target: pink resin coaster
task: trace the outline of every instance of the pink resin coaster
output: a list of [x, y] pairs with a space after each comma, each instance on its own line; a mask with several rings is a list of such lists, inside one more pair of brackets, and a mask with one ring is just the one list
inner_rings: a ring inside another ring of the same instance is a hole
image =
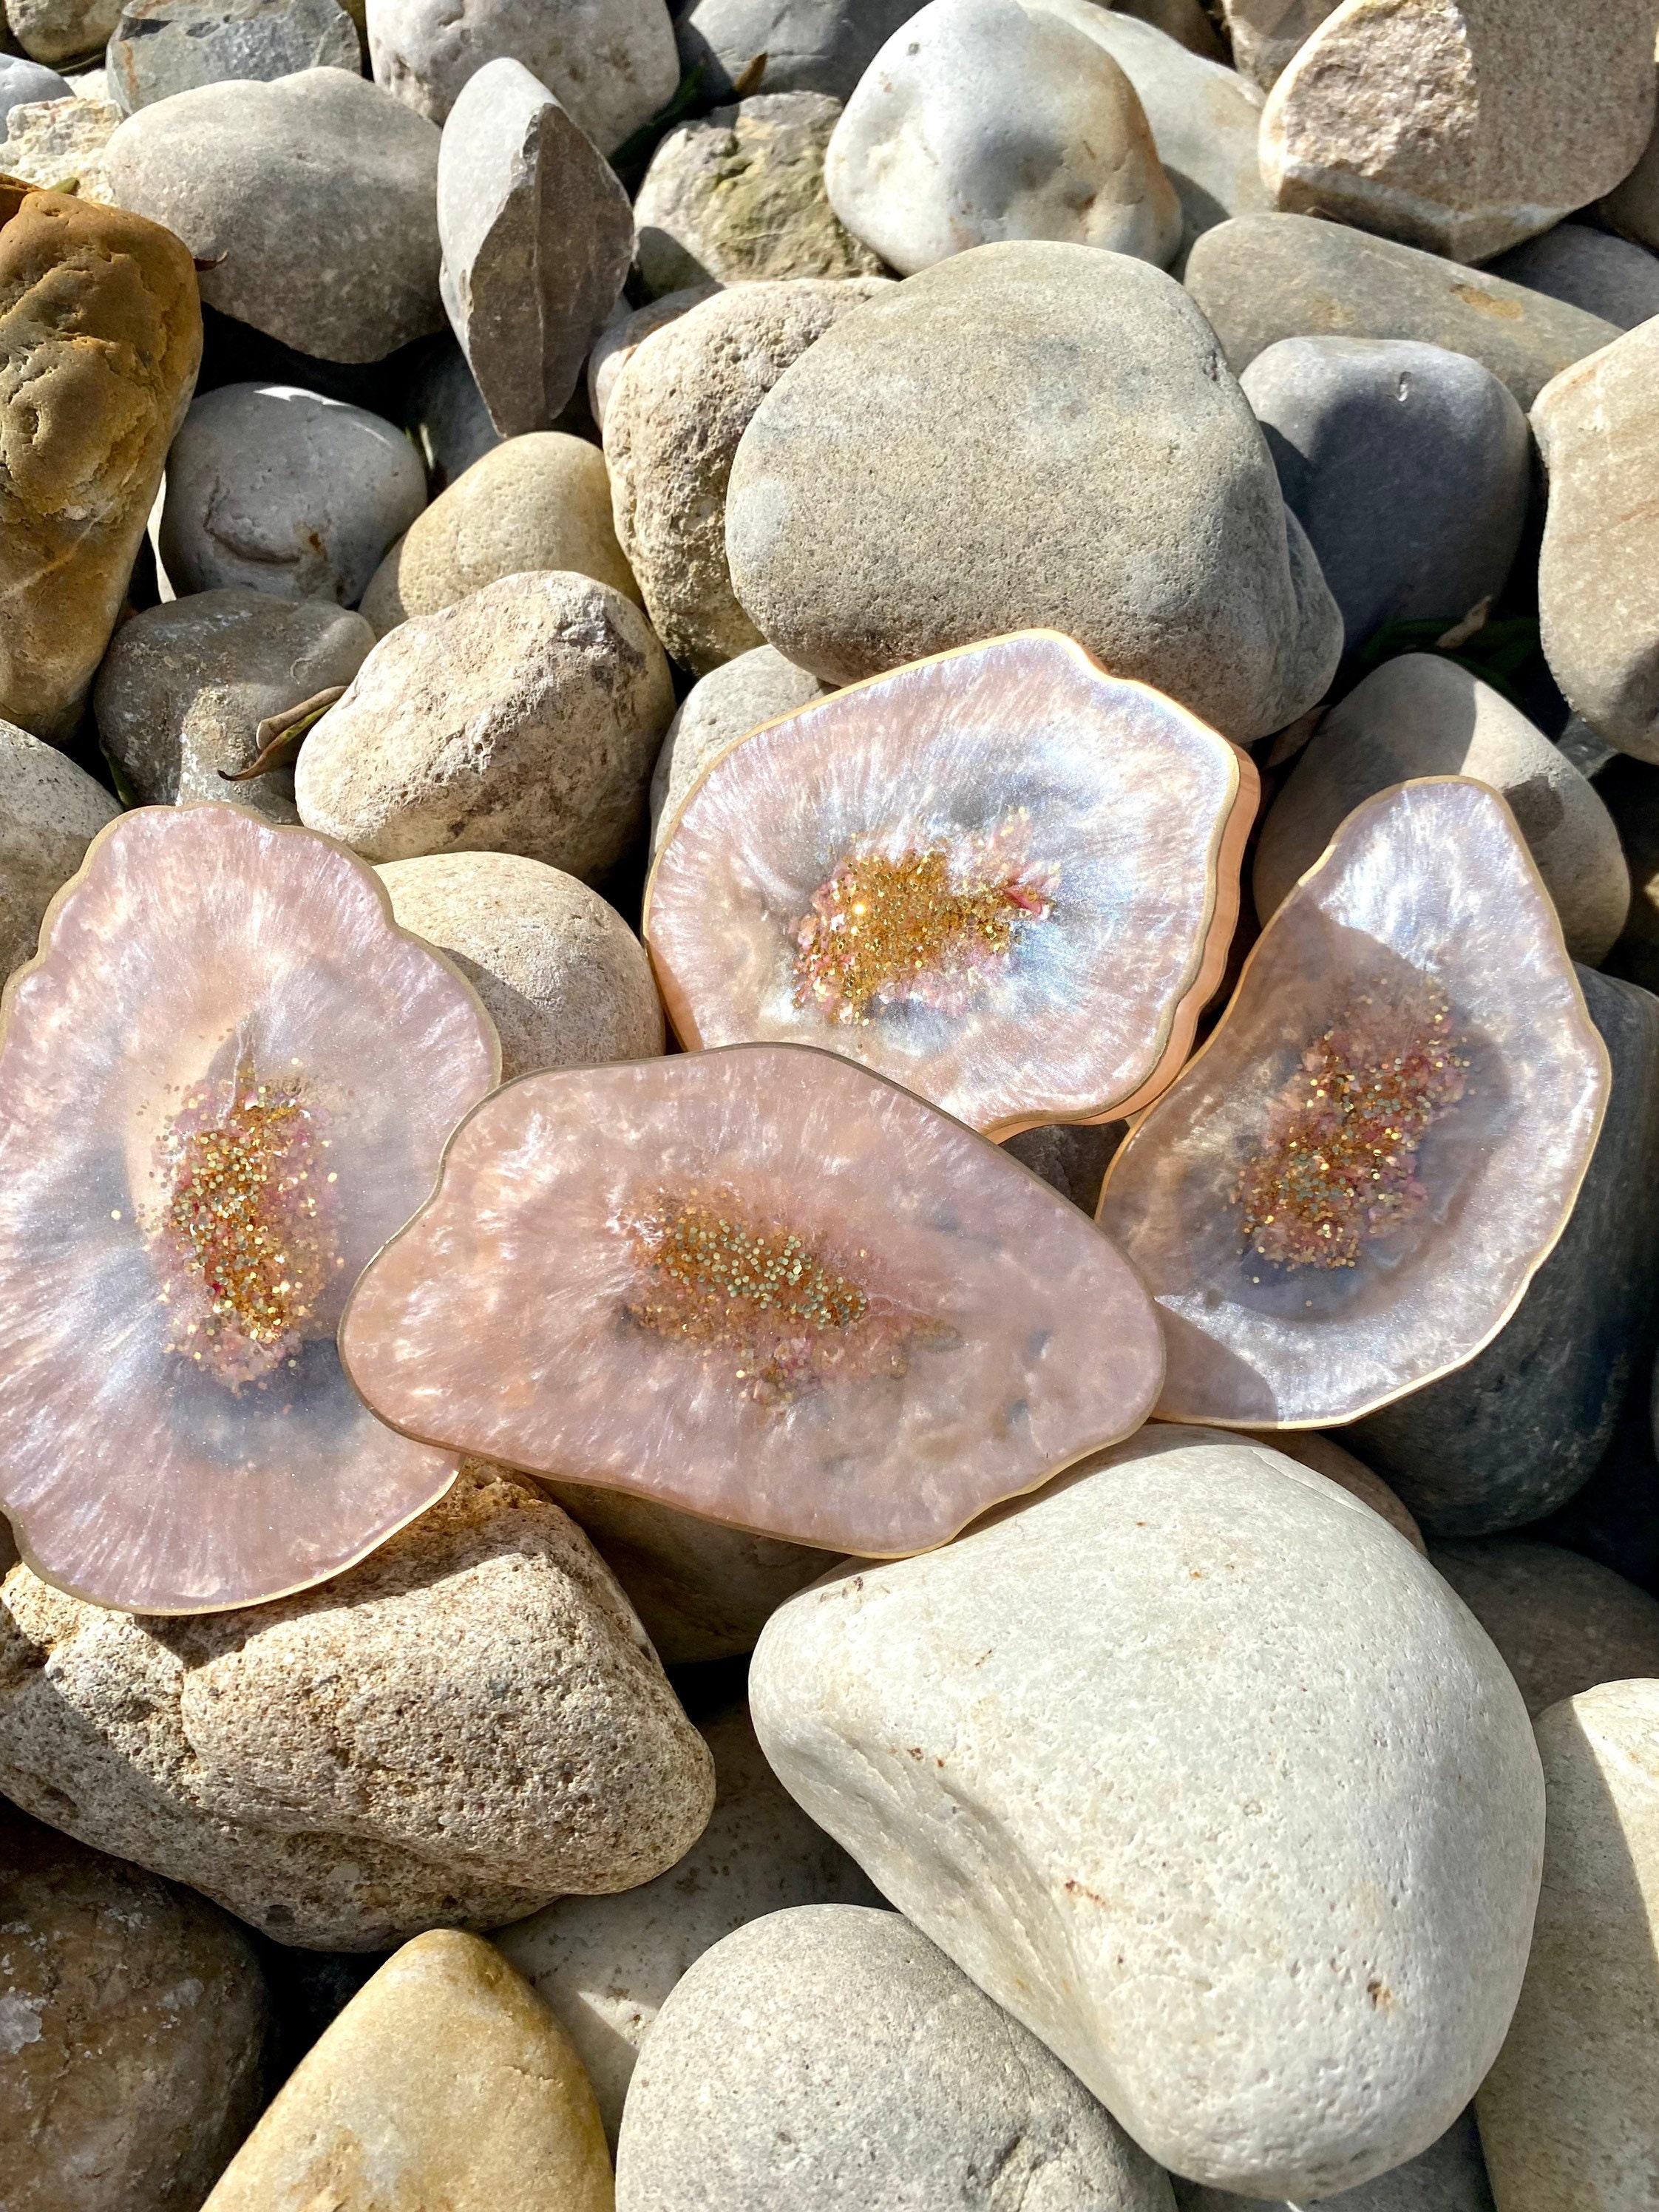
[[1595, 1143], [1608, 1094], [1609, 1064], [1565, 951], [1557, 915], [1506, 805], [1486, 785], [1443, 777], [1396, 786], [1359, 806], [1263, 930], [1228, 1011], [1205, 1048], [1122, 1146], [1109, 1170], [1098, 1213], [1158, 1301], [1170, 1353], [1161, 1417], [1220, 1425], [1318, 1427], [1353, 1419], [1465, 1363], [1498, 1332], [1565, 1228]]
[[433, 1201], [370, 1267], [349, 1304], [340, 1335], [346, 1370], [376, 1411], [410, 1435], [570, 1481], [610, 1486], [769, 1535], [867, 1554], [900, 1554], [940, 1543], [984, 1509], [1139, 1425], [1158, 1395], [1164, 1362], [1156, 1316], [1134, 1274], [1089, 1219], [996, 1147], [900, 1088], [831, 1054], [796, 1047], [759, 1046], [530, 1075], [495, 1093], [455, 1135]]
[[847, 688], [743, 738], [714, 760], [684, 801], [648, 885], [643, 929], [672, 1024], [688, 1048], [757, 1040], [813, 1043], [864, 1063], [999, 1139], [1041, 1122], [1115, 1119], [1148, 1103], [1170, 1081], [1189, 1051], [1198, 1014], [1220, 980], [1238, 909], [1238, 871], [1259, 789], [1249, 757], [1182, 708], [1146, 685], [1107, 675], [1070, 639], [1038, 630], [970, 646]]
[[358, 1559], [445, 1492], [457, 1460], [391, 1432], [365, 1410], [340, 1370], [334, 1334], [346, 1297], [366, 1261], [431, 1190], [446, 1137], [495, 1082], [500, 1064], [493, 1029], [471, 991], [443, 958], [398, 928], [374, 872], [332, 841], [211, 803], [128, 812], [102, 832], [46, 915], [39, 957], [10, 981], [0, 1017], [0, 1496], [27, 1562], [51, 1583], [100, 1604], [146, 1613], [195, 1612], [242, 1606], [307, 1586]]

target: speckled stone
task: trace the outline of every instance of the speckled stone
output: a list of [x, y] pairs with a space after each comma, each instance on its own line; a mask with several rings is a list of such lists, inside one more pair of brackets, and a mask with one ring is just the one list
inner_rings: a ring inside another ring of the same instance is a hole
[[333, 0], [125, 0], [106, 50], [106, 63], [111, 97], [123, 114], [204, 84], [231, 80], [272, 80], [318, 66], [357, 72], [361, 61], [357, 32], [350, 16]]

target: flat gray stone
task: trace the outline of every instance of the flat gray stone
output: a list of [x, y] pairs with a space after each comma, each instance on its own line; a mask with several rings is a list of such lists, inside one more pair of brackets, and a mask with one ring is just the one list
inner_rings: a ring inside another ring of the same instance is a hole
[[9, 111], [15, 105], [52, 101], [75, 96], [71, 85], [55, 70], [22, 56], [0, 52], [0, 138], [6, 135]]
[[655, 767], [651, 790], [653, 856], [661, 845], [679, 806], [704, 768], [727, 746], [764, 724], [806, 705], [824, 694], [820, 679], [792, 663], [768, 645], [744, 651], [700, 678], [685, 697], [671, 724]]
[[[1320, 2200], [1322, 2212], [1492, 2212], [1492, 2199], [1472, 2106], [1430, 2148], [1373, 2180]], [[1177, 2212], [1241, 2212], [1259, 2203], [1171, 2177]], [[1303, 2208], [1279, 2200], [1272, 2202], [1271, 2212], [1303, 2212]]]
[[1431, 1550], [1431, 1561], [1480, 1620], [1516, 1680], [1534, 1717], [1561, 1700], [1607, 1681], [1659, 1677], [1659, 1601], [1609, 1567], [1554, 1544], [1513, 1537], [1446, 1539]]
[[1644, 246], [1583, 223], [1565, 222], [1509, 251], [1488, 265], [1492, 274], [1566, 302], [1626, 331], [1659, 313], [1659, 256]]
[[683, 70], [702, 68], [703, 91], [716, 99], [732, 96], [738, 79], [759, 55], [767, 57], [763, 84], [766, 92], [811, 91], [845, 101], [884, 42], [916, 11], [913, 0], [695, 0], [678, 18], [677, 34]]
[[190, 88], [229, 80], [270, 81], [314, 67], [331, 67], [356, 73], [361, 69], [356, 27], [336, 0], [125, 0], [106, 51], [108, 95], [124, 114]]
[[463, 88], [443, 127], [436, 182], [443, 302], [495, 428], [504, 438], [549, 428], [575, 391], [588, 350], [622, 292], [634, 252], [635, 223], [628, 197], [614, 173], [556, 100], [517, 61], [504, 58], [487, 64]]

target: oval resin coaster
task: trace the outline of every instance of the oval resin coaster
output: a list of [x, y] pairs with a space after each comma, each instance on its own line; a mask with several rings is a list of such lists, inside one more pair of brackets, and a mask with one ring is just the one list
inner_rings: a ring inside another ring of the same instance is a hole
[[861, 1061], [998, 1139], [1041, 1122], [1118, 1118], [1147, 1103], [1170, 1081], [1188, 1053], [1199, 1013], [1220, 980], [1238, 910], [1239, 866], [1259, 789], [1249, 758], [1182, 707], [1143, 684], [1109, 676], [1070, 639], [1039, 630], [988, 641], [848, 687], [744, 738], [714, 760], [684, 800], [647, 885], [643, 930], [673, 1028], [688, 1048], [761, 1040], [816, 1044]]
[[39, 957], [8, 985], [0, 1020], [0, 1497], [27, 1559], [50, 1583], [100, 1604], [140, 1612], [196, 1612], [243, 1606], [308, 1586], [360, 1559], [445, 1492], [458, 1462], [387, 1431], [363, 1407], [342, 1372], [334, 1339], [344, 1299], [366, 1261], [430, 1191], [448, 1133], [495, 1081], [500, 1062], [493, 1028], [471, 989], [442, 957], [397, 927], [374, 873], [333, 841], [217, 803], [131, 811], [104, 830], [47, 913]]
[[1350, 814], [1322, 858], [1274, 912], [1247, 963], [1235, 998], [1205, 1048], [1132, 1133], [1109, 1167], [1097, 1217], [1138, 1268], [1164, 1316], [1170, 1370], [1158, 1412], [1167, 1419], [1224, 1425], [1321, 1427], [1363, 1415], [1467, 1362], [1503, 1327], [1565, 1226], [1597, 1138], [1608, 1093], [1609, 1064], [1568, 958], [1553, 907], [1504, 800], [1479, 781], [1444, 777], [1393, 787]]
[[1157, 1318], [1133, 1271], [1087, 1218], [994, 1146], [898, 1087], [831, 1054], [798, 1047], [761, 1046], [529, 1075], [496, 1092], [455, 1134], [433, 1200], [366, 1272], [340, 1330], [346, 1370], [377, 1413], [410, 1435], [569, 1481], [609, 1486], [763, 1534], [847, 1552], [896, 1555], [939, 1544], [983, 1510], [1139, 1425], [1157, 1396], [1164, 1363]]

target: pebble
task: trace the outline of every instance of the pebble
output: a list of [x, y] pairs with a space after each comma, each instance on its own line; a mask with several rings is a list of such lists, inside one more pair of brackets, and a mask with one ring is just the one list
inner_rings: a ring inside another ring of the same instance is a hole
[[[1371, 2181], [1321, 2201], [1329, 2212], [1494, 2212], [1474, 2114], [1472, 2107], [1425, 2152]], [[1194, 2185], [1172, 2175], [1176, 2212], [1241, 2212], [1239, 2199], [1225, 2192]], [[1304, 2212], [1304, 2208], [1279, 2202], [1272, 2212]]]
[[1151, 2154], [1191, 2179], [1255, 2197], [1333, 2195], [1416, 2155], [1453, 2123], [1498, 2052], [1525, 1966], [1542, 1838], [1543, 1797], [1522, 1700], [1484, 1633], [1409, 1544], [1334, 1486], [1257, 1444], [1166, 1425], [1147, 1429], [945, 1549], [899, 1563], [860, 1564], [785, 1605], [763, 1632], [749, 1678], [757, 1732], [780, 1778], [912, 1921], [1051, 2047]]
[[1382, 662], [1323, 718], [1267, 813], [1257, 848], [1253, 884], [1257, 915], [1264, 922], [1322, 854], [1346, 816], [1371, 794], [1417, 776], [1471, 775], [1499, 792], [1509, 804], [1556, 908], [1572, 957], [1599, 963], [1621, 933], [1630, 902], [1629, 876], [1614, 822], [1592, 786], [1516, 707], [1458, 664], [1439, 655], [1415, 653]]
[[429, 489], [434, 499], [477, 460], [503, 441], [494, 426], [465, 357], [451, 336], [428, 342], [428, 352], [406, 386], [400, 417], [420, 452], [426, 466]]
[[243, 1932], [207, 1901], [88, 1850], [0, 1804], [0, 2113], [5, 2129], [5, 2203], [16, 2212], [182, 2212], [198, 2204], [258, 2112], [267, 2003], [261, 1971]]
[[1659, 762], [1659, 500], [1632, 493], [1659, 480], [1659, 317], [1552, 381], [1538, 396], [1531, 419], [1548, 478], [1548, 504], [1537, 580], [1542, 647], [1552, 673], [1573, 709], [1606, 742], [1644, 759]]
[[659, 297], [702, 285], [806, 277], [841, 279], [881, 272], [881, 258], [844, 228], [825, 194], [825, 155], [842, 112], [839, 104], [820, 94], [793, 91], [749, 98], [669, 132], [653, 155], [636, 202], [638, 274], [645, 291]]
[[291, 772], [277, 771], [233, 787], [220, 776], [250, 766], [259, 749], [256, 733], [262, 720], [297, 707], [326, 688], [349, 684], [375, 641], [362, 617], [317, 600], [293, 601], [241, 586], [192, 594], [139, 612], [118, 632], [100, 672], [94, 696], [100, 744], [121, 771], [138, 804], [167, 805], [227, 799], [279, 822], [297, 822]]
[[[110, 793], [58, 750], [7, 721], [0, 720], [0, 983], [35, 952], [44, 912], [54, 895], [80, 867], [88, 843], [122, 811]], [[0, 1544], [0, 1575], [10, 1562]], [[0, 1526], [0, 1539], [9, 1539], [9, 1530]]]
[[432, 615], [413, 617], [379, 641], [349, 690], [308, 735], [295, 773], [301, 818], [377, 863], [467, 849], [516, 852], [591, 880], [621, 861], [645, 828], [649, 772], [673, 708], [672, 680], [661, 647], [635, 604], [604, 584], [566, 570], [509, 575]]
[[56, 71], [22, 56], [0, 51], [0, 138], [6, 136], [10, 110], [19, 105], [52, 102], [75, 96], [71, 85]]
[[461, 474], [416, 520], [387, 553], [362, 597], [362, 613], [381, 636], [413, 616], [434, 613], [507, 576], [527, 571], [563, 569], [590, 576], [639, 604], [640, 589], [617, 543], [612, 520], [611, 483], [604, 457], [589, 441], [560, 432], [536, 432], [501, 442]]
[[1242, 388], [1266, 432], [1287, 504], [1303, 525], [1344, 618], [1346, 648], [1352, 653], [1389, 623], [1445, 618], [1445, 628], [1503, 590], [1520, 544], [1531, 493], [1531, 442], [1524, 414], [1493, 373], [1464, 355], [1416, 342], [1314, 337], [1283, 340], [1258, 354], [1241, 376]]
[[431, 124], [359, 76], [331, 68], [305, 70], [267, 83], [240, 82], [203, 86], [141, 109], [121, 125], [100, 156], [100, 173], [114, 201], [173, 229], [198, 261], [215, 264], [200, 274], [203, 301], [303, 354], [340, 363], [375, 362], [410, 340], [442, 327], [435, 194], [439, 133]]
[[1601, 2212], [1640, 2212], [1659, 2166], [1659, 1975], [1652, 1934], [1659, 1907], [1659, 1681], [1607, 1682], [1549, 1708], [1537, 1724], [1549, 1814], [1542, 1887], [1528, 1974], [1510, 2034], [1477, 2101], [1482, 2142], [1501, 2212], [1561, 2212], [1581, 2204]]
[[621, 294], [634, 250], [635, 221], [625, 191], [594, 146], [559, 103], [518, 61], [505, 57], [486, 64], [463, 88], [443, 127], [438, 166], [437, 203], [443, 302], [496, 430], [504, 437], [549, 428], [577, 388], [586, 353]]
[[425, 471], [411, 443], [394, 425], [365, 410], [295, 386], [238, 384], [221, 387], [194, 401], [169, 453], [158, 546], [170, 585], [181, 595], [237, 586], [278, 597], [356, 605], [392, 542], [407, 529], [426, 504]]
[[1633, 242], [1582, 223], [1565, 222], [1504, 253], [1492, 265], [1495, 275], [1569, 303], [1625, 331], [1659, 314], [1659, 256]]
[[787, 1908], [820, 1905], [880, 1907], [880, 1898], [853, 1861], [799, 1809], [771, 1771], [757, 1741], [744, 1703], [719, 1713], [702, 1730], [714, 1761], [716, 1802], [707, 1829], [678, 1866], [640, 1888], [604, 1898], [568, 1898], [499, 1932], [496, 1940], [506, 1957], [546, 2002], [568, 2034], [592, 2080], [607, 2136], [614, 2147], [635, 2063], [666, 1997], [697, 1960], [734, 1930]]
[[0, 143], [0, 172], [47, 190], [95, 176], [100, 155], [122, 120], [121, 112], [107, 101], [70, 95], [21, 102], [11, 107]]
[[586, 370], [586, 392], [592, 420], [602, 434], [610, 394], [622, 369], [642, 340], [722, 288], [711, 281], [666, 294], [637, 308], [623, 296], [590, 350]]
[[359, 1990], [291, 2075], [206, 2201], [210, 2212], [612, 2212], [611, 2168], [592, 2090], [574, 2051], [546, 2008], [487, 1941], [441, 1929], [408, 1942]]
[[682, 1712], [623, 1596], [586, 1540], [552, 1502], [483, 1462], [468, 1462], [447, 1497], [355, 1569], [298, 1596], [247, 1609], [150, 1621], [64, 1596], [17, 1567], [0, 1594], [0, 1788], [18, 1804], [88, 1843], [199, 1889], [277, 1941], [318, 1948], [382, 1948], [435, 1923], [495, 1926], [568, 1893], [605, 1892], [650, 1880], [680, 1857], [705, 1826], [714, 1795], [708, 1751]]
[[1526, 409], [1554, 374], [1618, 337], [1617, 327], [1547, 295], [1407, 246], [1309, 216], [1253, 213], [1217, 226], [1196, 242], [1183, 281], [1215, 331], [1235, 375], [1241, 375], [1259, 353], [1280, 339], [1318, 335], [1425, 343], [1469, 356], [1492, 371]]
[[1262, 436], [1205, 322], [1180, 287], [1144, 261], [1046, 241], [988, 246], [950, 258], [829, 331], [761, 403], [732, 466], [725, 540], [738, 599], [760, 634], [790, 659], [832, 682], [848, 682], [960, 644], [1029, 626], [1053, 627], [1076, 639], [1116, 673], [1153, 684], [1240, 743], [1282, 726], [1322, 697], [1340, 653], [1340, 617], [1283, 501]]
[[1480, 1620], [1514, 1676], [1532, 1716], [1600, 1684], [1659, 1676], [1659, 1601], [1608, 1567], [1559, 1546], [1516, 1536], [1445, 1540], [1431, 1551], [1431, 1562]]
[[845, 101], [887, 40], [915, 12], [915, 0], [695, 0], [678, 16], [677, 31], [682, 70], [701, 70], [702, 88], [716, 100], [733, 97], [738, 80], [758, 56], [765, 55], [763, 82], [769, 94], [807, 90]]
[[125, 0], [106, 51], [109, 95], [123, 114], [202, 85], [229, 80], [273, 80], [312, 68], [331, 67], [357, 74], [361, 60], [356, 27], [337, 0], [263, 0], [255, 7], [245, 0]]
[[1104, 47], [1047, 9], [1024, 9], [1014, 0], [931, 0], [888, 41], [852, 96], [830, 146], [824, 175], [831, 204], [848, 229], [905, 276], [975, 246], [1011, 240], [1054, 240], [1133, 255], [1162, 265], [1171, 260], [1182, 237], [1181, 204], [1160, 164], [1145, 112], [1128, 78]]
[[897, 1915], [853, 1904], [820, 1903], [774, 1912], [731, 1934], [699, 1960], [665, 2001], [634, 2076], [617, 2150], [617, 2212], [808, 2212], [880, 2205], [942, 2212], [1041, 2203], [1044, 2212], [1172, 2212], [1169, 2182], [1072, 2075], [924, 1936]]
[[762, 726], [823, 696], [824, 687], [816, 677], [792, 664], [769, 645], [743, 652], [699, 679], [675, 714], [658, 758], [651, 787], [653, 854], [659, 850], [678, 809], [706, 766], [727, 746]]
[[118, 19], [120, 0], [4, 0], [3, 21], [27, 57], [53, 67], [71, 65], [101, 51]]
[[737, 600], [728, 565], [726, 495], [733, 456], [769, 391], [826, 332], [893, 289], [887, 279], [868, 277], [842, 281], [805, 279], [728, 288], [701, 303], [636, 347], [612, 387], [605, 416], [605, 459], [610, 470], [617, 536], [637, 580], [653, 625], [672, 657], [699, 675], [762, 642], [762, 633]]
[[1265, 91], [1270, 88], [1303, 44], [1342, 0], [1220, 0], [1237, 69]]
[[1483, 261], [1614, 189], [1640, 156], [1655, 124], [1654, 13], [1650, 0], [1352, 0], [1316, 28], [1275, 82], [1261, 119], [1262, 173], [1282, 209], [1352, 223], [1462, 261]]

